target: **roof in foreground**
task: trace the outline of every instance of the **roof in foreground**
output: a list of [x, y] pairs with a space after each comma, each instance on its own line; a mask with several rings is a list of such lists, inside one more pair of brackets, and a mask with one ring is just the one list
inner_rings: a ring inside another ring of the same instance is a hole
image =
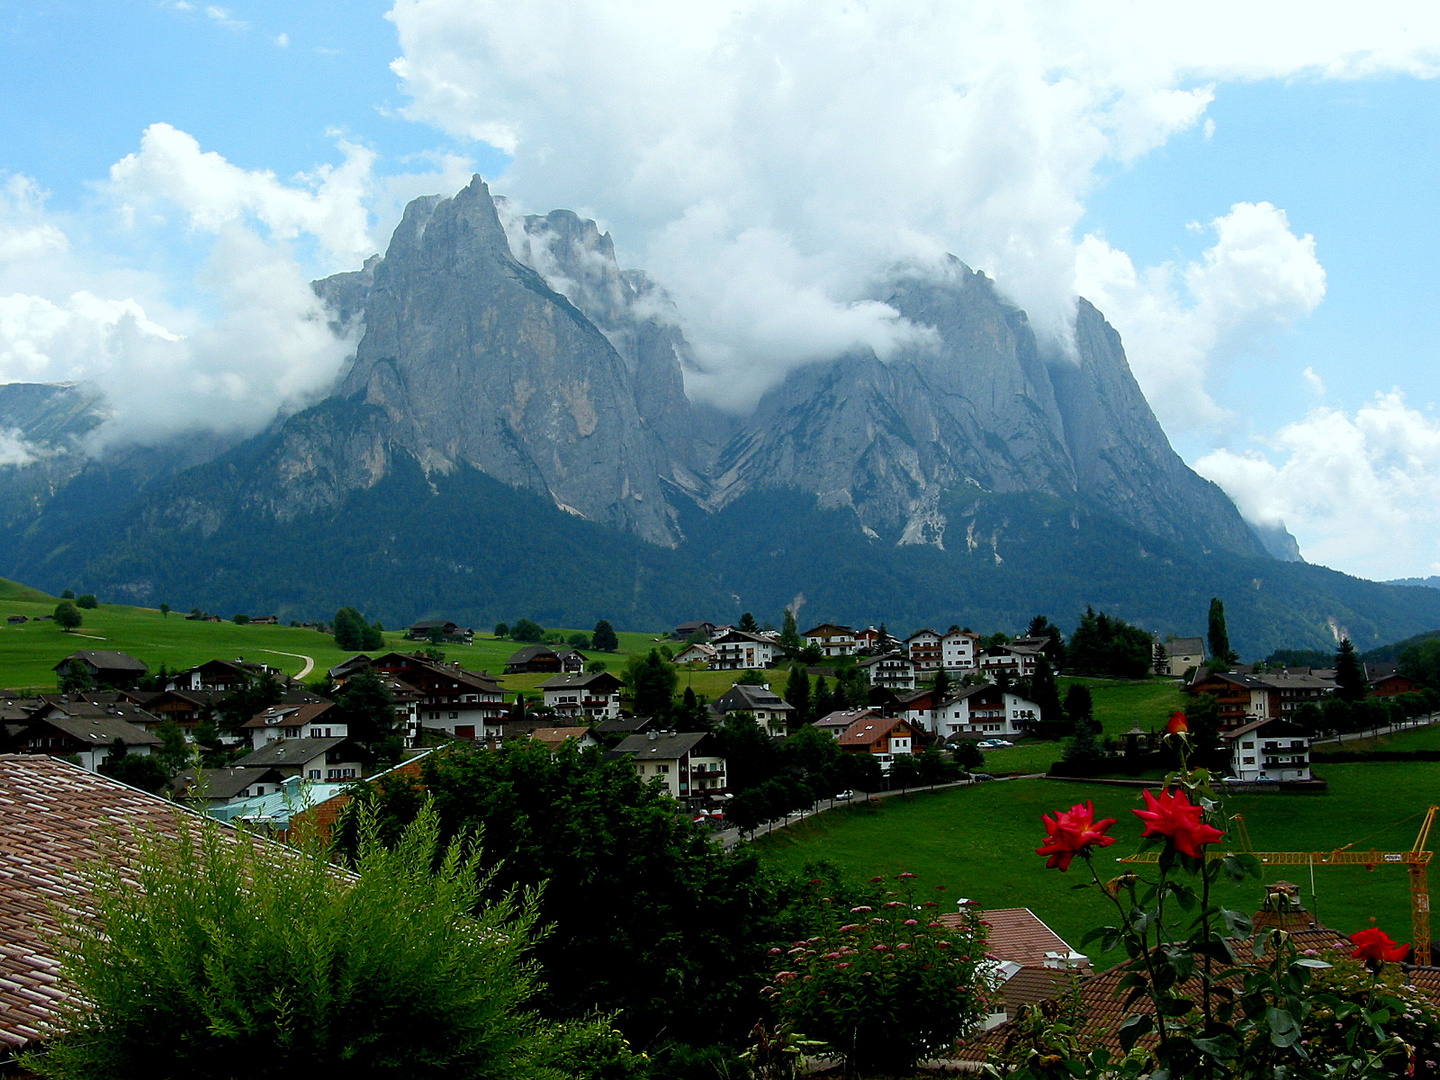
[[47, 1024], [69, 995], [59, 979], [54, 941], [59, 929], [55, 908], [80, 916], [90, 911], [81, 894], [75, 865], [98, 855], [98, 838], [114, 834], [121, 842], [138, 828], [151, 827], [172, 835], [182, 819], [195, 816], [183, 807], [45, 755], [0, 755], [0, 1046], [19, 1047], [47, 1036]]

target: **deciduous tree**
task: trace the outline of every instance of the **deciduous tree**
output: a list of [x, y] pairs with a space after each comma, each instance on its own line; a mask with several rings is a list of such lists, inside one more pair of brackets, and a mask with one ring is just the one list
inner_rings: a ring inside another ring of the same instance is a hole
[[596, 624], [592, 633], [591, 645], [596, 651], [615, 652], [620, 648], [618, 638], [610, 622], [601, 618]]
[[64, 631], [73, 631], [83, 625], [83, 617], [73, 602], [69, 600], [63, 600], [55, 609], [53, 618], [56, 624]]

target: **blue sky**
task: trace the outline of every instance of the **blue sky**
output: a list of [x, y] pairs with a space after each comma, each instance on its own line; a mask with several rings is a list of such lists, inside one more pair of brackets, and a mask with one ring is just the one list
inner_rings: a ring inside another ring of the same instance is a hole
[[[110, 440], [156, 437], [196, 425], [247, 431], [325, 391], [351, 345], [317, 331], [306, 279], [354, 266], [383, 243], [409, 197], [456, 190], [475, 170], [527, 212], [570, 206], [611, 228], [623, 263], [642, 266], [672, 292], [704, 369], [687, 380], [692, 394], [741, 409], [793, 367], [863, 344], [883, 354], [915, 333], [881, 305], [857, 303], [877, 274], [897, 262], [925, 264], [947, 250], [994, 276], [1062, 355], [1075, 293], [1089, 295], [1121, 331], [1137, 376], [1182, 457], [1228, 490], [1252, 520], [1286, 523], [1310, 560], [1377, 579], [1440, 573], [1440, 393], [1436, 384], [1440, 20], [1427, 7], [1219, 3], [1204, 10], [1134, 2], [917, 4], [886, 0], [823, 11], [799, 1], [686, 5], [436, 0], [187, 3], [168, 0], [0, 1], [0, 382], [90, 378], [117, 404]], [[25, 460], [29, 449], [0, 431], [0, 462]]]

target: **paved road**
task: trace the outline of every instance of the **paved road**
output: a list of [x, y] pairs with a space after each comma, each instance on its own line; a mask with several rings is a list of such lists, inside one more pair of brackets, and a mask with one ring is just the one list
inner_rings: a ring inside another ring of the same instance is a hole
[[[902, 791], [885, 791], [869, 793], [859, 791], [855, 792], [852, 800], [824, 800], [813, 810], [793, 813], [785, 818], [776, 820], [757, 827], [753, 834], [748, 834], [751, 839], [785, 827], [791, 824], [838, 807], [843, 807], [872, 798], [881, 798], [956, 787], [971, 786], [979, 781], [964, 780], [946, 784], [918, 786]], [[715, 837], [727, 851], [741, 840], [741, 831], [737, 828], [727, 828], [716, 833]]]
[[300, 659], [304, 661], [302, 669], [293, 677], [297, 679], [302, 680], [311, 673], [315, 666], [314, 658], [303, 654], [297, 654], [270, 649], [264, 649], [259, 651]]
[[1385, 726], [1376, 728], [1369, 728], [1323, 739], [1312, 741], [1312, 746], [1339, 743], [1361, 739], [1373, 738], [1377, 736], [1435, 724], [1440, 718], [1440, 714], [1433, 713], [1400, 725]]

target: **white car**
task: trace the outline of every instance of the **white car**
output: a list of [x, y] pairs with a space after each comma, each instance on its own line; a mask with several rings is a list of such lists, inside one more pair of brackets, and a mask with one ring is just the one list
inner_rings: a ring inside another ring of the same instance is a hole
[[1014, 744], [1010, 741], [1002, 739], [989, 739], [981, 741], [977, 744], [980, 749], [991, 749], [1012, 747]]

